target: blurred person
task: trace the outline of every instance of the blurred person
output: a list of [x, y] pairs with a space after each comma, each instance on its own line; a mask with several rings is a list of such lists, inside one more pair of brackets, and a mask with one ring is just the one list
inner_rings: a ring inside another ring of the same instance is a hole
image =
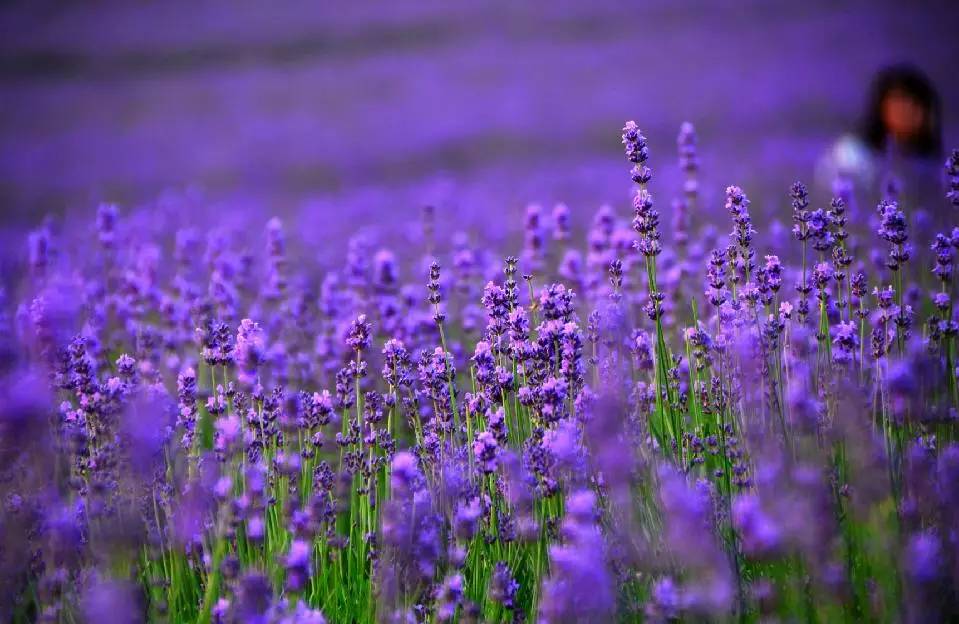
[[838, 139], [817, 164], [816, 176], [820, 186], [828, 189], [838, 181], [850, 182], [858, 191], [879, 192], [885, 196], [898, 195], [900, 188], [911, 194], [917, 189], [940, 188], [934, 179], [941, 171], [942, 141], [940, 98], [930, 79], [918, 68], [905, 64], [886, 67], [877, 73], [872, 84], [858, 131], [845, 134]]

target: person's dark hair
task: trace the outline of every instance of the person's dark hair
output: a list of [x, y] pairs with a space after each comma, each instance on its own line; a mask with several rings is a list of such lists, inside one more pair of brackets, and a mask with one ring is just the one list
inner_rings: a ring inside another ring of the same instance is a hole
[[926, 110], [924, 126], [918, 134], [903, 147], [912, 155], [927, 157], [939, 157], [942, 151], [940, 103], [939, 96], [930, 79], [919, 69], [910, 65], [897, 65], [884, 68], [876, 76], [873, 82], [860, 132], [863, 140], [872, 148], [877, 151], [885, 150], [888, 134], [882, 118], [882, 104], [888, 94], [897, 90], [909, 95]]

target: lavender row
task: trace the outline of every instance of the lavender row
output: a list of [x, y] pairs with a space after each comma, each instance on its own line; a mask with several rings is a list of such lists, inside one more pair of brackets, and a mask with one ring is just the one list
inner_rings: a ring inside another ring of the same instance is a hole
[[[358, 234], [339, 267], [312, 261], [276, 218], [254, 233], [222, 213], [208, 231], [103, 204], [93, 226], [65, 232], [52, 221], [28, 235], [25, 271], [4, 297], [0, 492], [3, 496], [0, 614], [14, 621], [76, 622], [111, 615], [116, 621], [281, 622], [362, 622], [698, 620], [942, 621], [959, 616], [959, 446], [956, 441], [959, 398], [953, 277], [959, 227], [913, 245], [906, 197], [888, 176], [876, 211], [861, 209], [858, 189], [839, 179], [834, 199], [817, 209], [801, 182], [787, 190], [792, 230], [763, 237], [754, 226], [746, 191], [730, 185], [724, 203], [733, 227], [725, 237], [703, 223], [695, 130], [685, 123], [678, 137], [679, 165], [685, 178], [664, 231], [654, 196], [647, 140], [631, 121], [621, 134], [634, 188], [632, 221], [604, 205], [581, 241], [567, 206], [528, 208], [517, 255], [473, 244], [467, 236], [441, 237], [442, 215], [423, 210], [419, 253], [395, 253]], [[959, 208], [959, 151], [946, 162], [944, 211]]]

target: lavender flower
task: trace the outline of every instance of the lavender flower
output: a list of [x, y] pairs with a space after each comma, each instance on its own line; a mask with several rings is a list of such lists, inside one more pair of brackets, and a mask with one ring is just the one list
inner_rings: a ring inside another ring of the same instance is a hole
[[959, 148], [952, 151], [945, 164], [945, 168], [947, 179], [947, 190], [946, 197], [952, 204], [954, 208], [959, 206]]
[[879, 204], [878, 210], [881, 220], [877, 233], [881, 239], [885, 240], [891, 244], [887, 265], [893, 271], [898, 270], [901, 264], [909, 259], [911, 251], [910, 247], [906, 244], [908, 237], [907, 225], [904, 213], [900, 210], [896, 202], [884, 201]]
[[297, 592], [303, 589], [311, 576], [311, 570], [312, 548], [310, 544], [303, 540], [294, 540], [291, 545], [285, 560], [286, 575], [286, 586], [288, 591], [293, 592]]
[[258, 324], [249, 319], [242, 319], [236, 336], [235, 359], [238, 369], [238, 379], [247, 386], [251, 386], [256, 382], [258, 368], [265, 360], [266, 351], [264, 334]]
[[662, 252], [662, 246], [660, 242], [660, 235], [658, 230], [659, 220], [659, 214], [653, 207], [653, 200], [651, 195], [642, 188], [634, 197], [633, 202], [635, 216], [632, 225], [639, 237], [635, 244], [637, 249], [645, 256], [656, 256]]
[[726, 190], [726, 208], [732, 216], [734, 226], [730, 237], [736, 241], [738, 248], [731, 245], [728, 250], [729, 260], [737, 269], [733, 276], [734, 282], [748, 282], [751, 274], [755, 271], [754, 252], [751, 247], [753, 236], [756, 232], [752, 225], [749, 209], [750, 202], [739, 186], [728, 186]]
[[498, 561], [495, 566], [490, 581], [489, 595], [491, 599], [505, 608], [511, 610], [515, 608], [516, 594], [519, 588], [519, 584], [515, 580], [510, 571], [507, 563], [503, 561]]
[[493, 434], [488, 431], [483, 431], [478, 434], [476, 440], [473, 445], [473, 452], [483, 472], [488, 474], [493, 472], [497, 469], [498, 451], [498, 444]]
[[446, 622], [452, 620], [463, 598], [463, 579], [462, 575], [457, 573], [450, 576], [445, 579], [439, 589], [437, 595], [437, 616], [439, 621]]
[[791, 206], [792, 204], [794, 226], [792, 231], [797, 240], [802, 241], [806, 241], [810, 236], [810, 229], [808, 225], [810, 218], [808, 210], [809, 203], [807, 189], [802, 183], [797, 181], [790, 187]]
[[570, 208], [565, 204], [559, 203], [554, 206], [552, 213], [554, 229], [553, 230], [553, 239], [557, 241], [568, 241], [571, 235], [570, 230]]
[[350, 348], [358, 353], [369, 348], [371, 343], [371, 326], [366, 319], [366, 315], [361, 314], [351, 323], [347, 334], [346, 341]]
[[[691, 122], [682, 122], [677, 139], [677, 143], [679, 152], [679, 165], [681, 169], [689, 175], [693, 175], [698, 171], [699, 165], [696, 143], [697, 143], [695, 128]], [[690, 191], [688, 186], [683, 190]]]
[[859, 328], [851, 322], [844, 322], [838, 324], [835, 329], [832, 340], [837, 349], [833, 353], [833, 359], [837, 362], [853, 362], [859, 346]]
[[955, 256], [955, 251], [951, 240], [945, 235], [940, 233], [936, 235], [935, 242], [931, 245], [931, 249], [935, 254], [935, 264], [932, 271], [940, 281], [946, 284], [950, 282], [953, 274], [953, 263]]
[[625, 148], [626, 159], [630, 162], [639, 165], [643, 165], [648, 158], [648, 150], [645, 138], [634, 121], [627, 121], [622, 132], [622, 141]]
[[763, 511], [759, 498], [752, 494], [742, 494], [737, 497], [733, 504], [732, 521], [739, 534], [744, 552], [753, 557], [766, 557], [777, 554], [782, 547], [783, 537], [781, 528]]
[[551, 574], [543, 584], [539, 619], [544, 622], [583, 621], [597, 621], [608, 617], [613, 609], [612, 581], [605, 562], [605, 549], [602, 537], [594, 523], [595, 496], [589, 491], [579, 491], [572, 494], [569, 500], [567, 516], [563, 523], [563, 530], [568, 540], [565, 545], [552, 545], [549, 550]]

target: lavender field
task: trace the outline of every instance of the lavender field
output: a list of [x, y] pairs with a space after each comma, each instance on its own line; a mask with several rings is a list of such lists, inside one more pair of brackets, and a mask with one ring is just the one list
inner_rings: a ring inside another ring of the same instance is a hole
[[[880, 5], [812, 6], [791, 15], [779, 5], [643, 5], [629, 24], [618, 5], [558, 3], [552, 11], [427, 6], [276, 15], [252, 4], [194, 6], [188, 28], [179, 5], [14, 6], [1, 10], [0, 83], [12, 96], [1, 107], [0, 190], [4, 206], [0, 298], [0, 620], [15, 622], [337, 623], [342, 622], [946, 622], [959, 620], [959, 321], [953, 302], [959, 237], [959, 152], [956, 138], [955, 11]], [[877, 179], [823, 178], [816, 159], [854, 121], [875, 65], [905, 57], [923, 64], [942, 90], [945, 151], [915, 176], [890, 164]], [[775, 40], [777, 54], [754, 54]]]

